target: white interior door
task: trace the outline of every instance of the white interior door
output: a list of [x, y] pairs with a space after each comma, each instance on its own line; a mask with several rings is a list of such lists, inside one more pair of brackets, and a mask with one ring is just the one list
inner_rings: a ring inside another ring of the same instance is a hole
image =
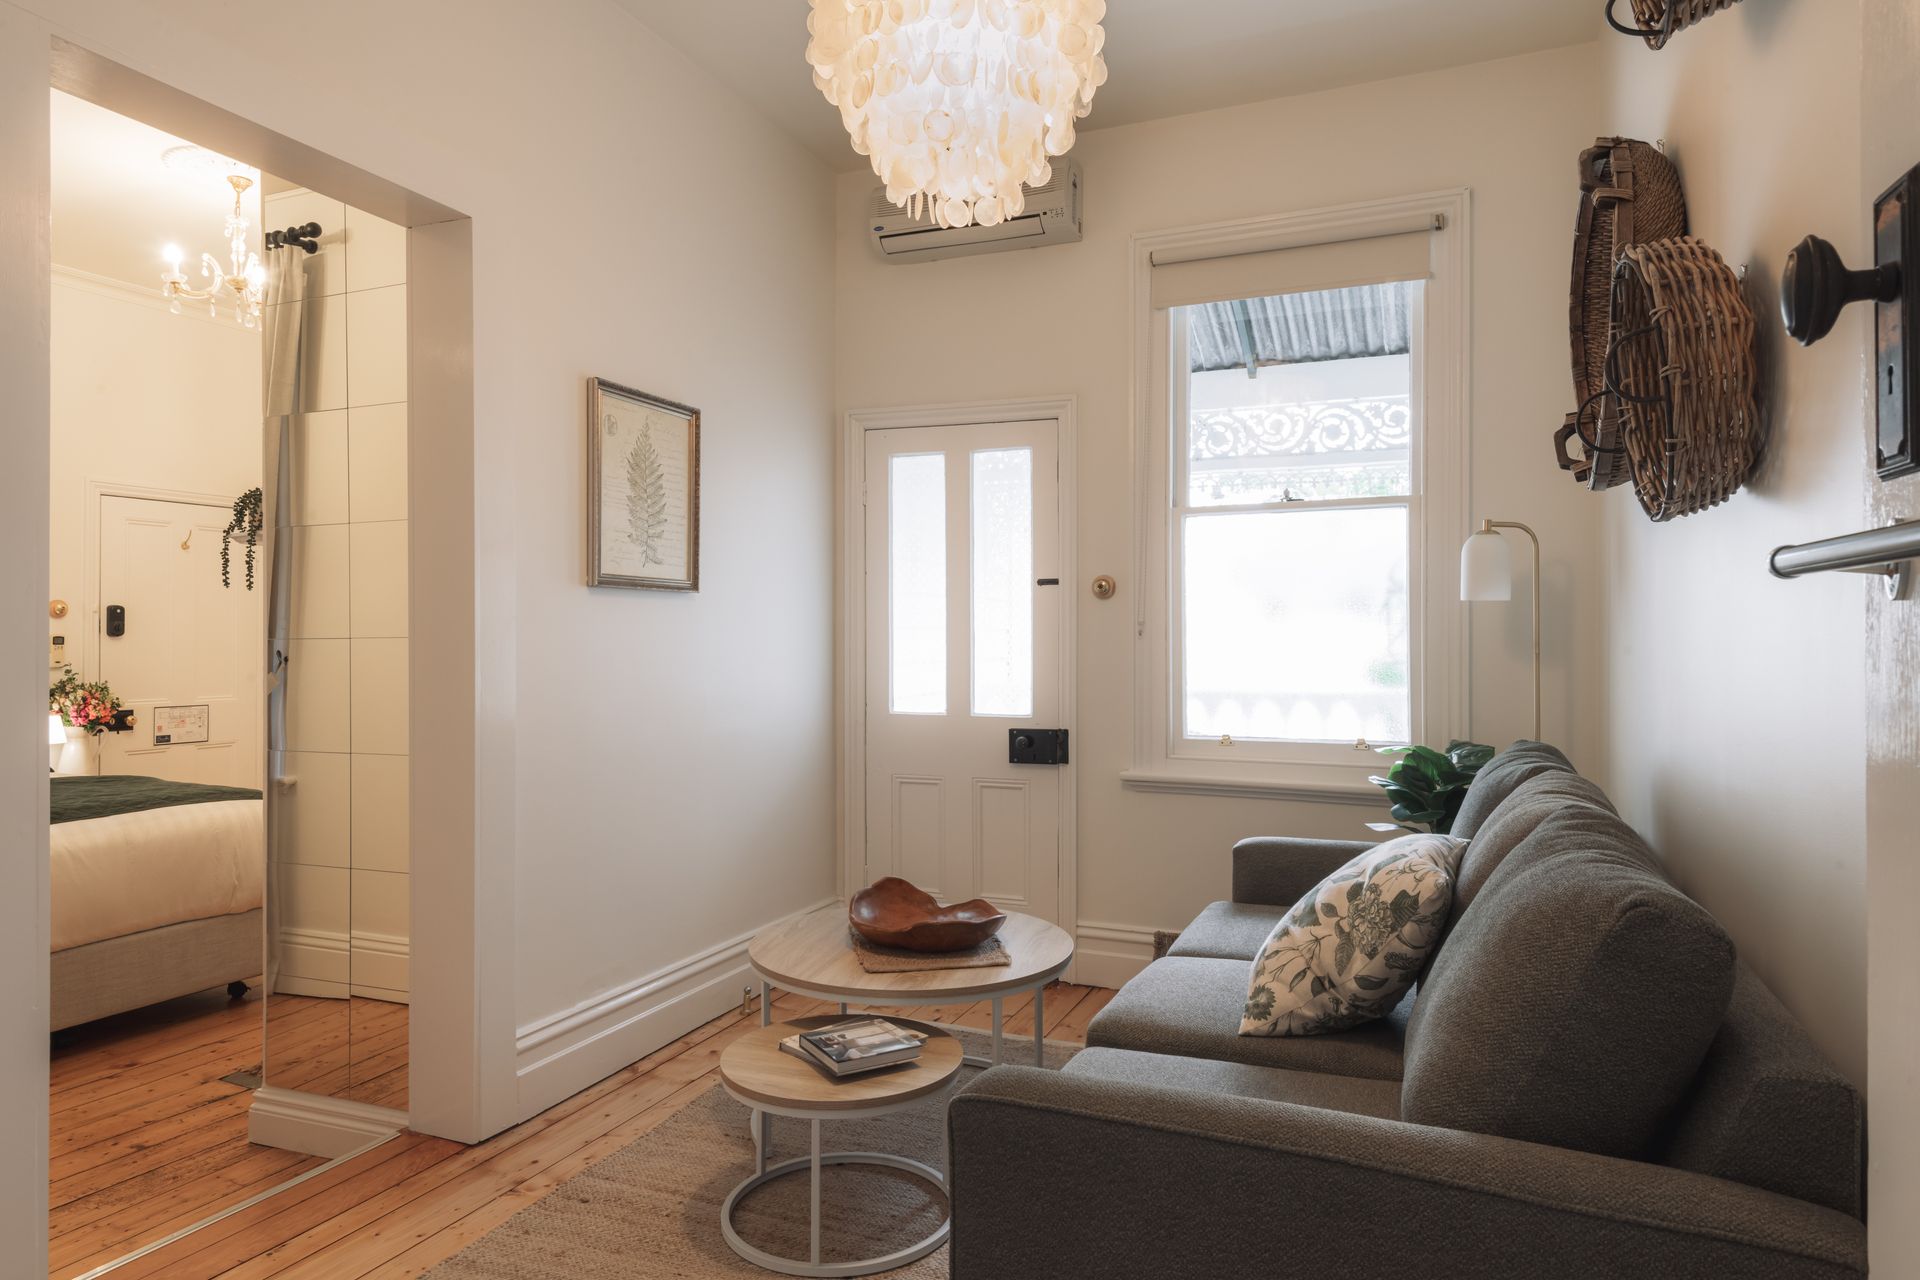
[[866, 432], [865, 501], [865, 826], [867, 879], [900, 875], [947, 902], [983, 896], [1000, 906], [1058, 922], [1060, 858], [1060, 774], [1057, 765], [1009, 764], [1009, 730], [1061, 728], [1061, 648], [1068, 597], [1058, 580], [1062, 534], [1058, 490], [1058, 423], [1029, 422], [878, 430]]
[[[103, 736], [101, 768], [107, 774], [135, 774], [210, 784], [259, 787], [262, 775], [260, 677], [264, 648], [260, 602], [265, 590], [265, 564], [258, 566], [255, 591], [246, 590], [242, 546], [233, 546], [232, 587], [222, 587], [219, 560], [221, 534], [232, 514], [227, 508], [189, 503], [107, 496], [101, 498], [97, 596], [98, 674], [137, 715], [134, 731]], [[109, 607], [123, 609], [120, 635], [109, 634]], [[170, 713], [174, 725], [162, 725], [157, 708], [186, 709]]]

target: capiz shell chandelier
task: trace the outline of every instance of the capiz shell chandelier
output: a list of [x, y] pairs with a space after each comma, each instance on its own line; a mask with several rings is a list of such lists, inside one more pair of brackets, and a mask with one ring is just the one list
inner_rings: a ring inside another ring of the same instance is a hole
[[1103, 56], [1105, 0], [810, 0], [808, 60], [822, 95], [839, 107], [855, 151], [869, 156], [891, 199], [918, 219], [924, 209], [942, 227], [991, 226], [1020, 215], [1024, 208], [1023, 183], [1037, 188], [1051, 179], [1049, 156], [1065, 155], [1075, 142], [1075, 121], [1088, 115], [1095, 92], [1108, 78]]

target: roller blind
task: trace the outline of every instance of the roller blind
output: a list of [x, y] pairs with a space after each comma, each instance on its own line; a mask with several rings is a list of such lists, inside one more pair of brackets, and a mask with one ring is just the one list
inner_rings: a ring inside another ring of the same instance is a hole
[[1158, 251], [1152, 259], [1151, 304], [1158, 309], [1420, 279], [1430, 276], [1431, 230], [1411, 232], [1212, 257], [1195, 257], [1166, 261]]

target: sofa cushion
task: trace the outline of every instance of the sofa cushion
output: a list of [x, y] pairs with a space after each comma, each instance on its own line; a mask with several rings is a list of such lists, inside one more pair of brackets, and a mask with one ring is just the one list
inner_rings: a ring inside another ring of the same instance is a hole
[[1577, 773], [1546, 769], [1517, 786], [1471, 837], [1460, 864], [1449, 931], [1454, 928], [1504, 859], [1548, 817], [1570, 805], [1584, 805], [1610, 815], [1616, 812], [1602, 790]]
[[1544, 743], [1520, 739], [1498, 755], [1477, 774], [1450, 827], [1450, 834], [1470, 840], [1490, 815], [1523, 783], [1545, 772], [1576, 772], [1568, 758], [1556, 748]]
[[1353, 859], [1304, 896], [1289, 915], [1277, 924], [1251, 968], [1247, 1004], [1239, 1029], [1242, 1035], [1315, 1035], [1348, 1030], [1386, 1015], [1403, 999], [1440, 937], [1453, 899], [1453, 883], [1464, 841], [1443, 835], [1421, 833], [1390, 840]]
[[1616, 816], [1591, 804], [1567, 804], [1548, 814], [1501, 862], [1441, 949], [1423, 983], [1409, 1022], [1402, 1106], [1406, 1120], [1631, 1158], [1644, 1157], [1683, 1095], [1727, 1012], [1734, 975], [1734, 947], [1716, 920], [1660, 876], [1650, 849]]
[[1287, 914], [1285, 907], [1227, 902], [1217, 902], [1208, 906], [1181, 932], [1167, 954], [1173, 956], [1240, 960], [1250, 964], [1274, 928]]
[[1863, 1218], [1864, 1106], [1858, 1091], [1822, 1056], [1805, 1030], [1749, 969], [1739, 964], [1730, 1009], [1696, 1077], [1661, 1157], [1662, 1163], [1743, 1183]]
[[1081, 1051], [1063, 1069], [1066, 1073], [1120, 1083], [1175, 1088], [1193, 1092], [1277, 1101], [1386, 1119], [1398, 1119], [1400, 1090], [1397, 1082], [1115, 1049], [1093, 1048]]
[[1240, 960], [1170, 956], [1154, 962], [1124, 986], [1089, 1024], [1086, 1039], [1090, 1047], [1117, 1048], [1394, 1081], [1400, 1078], [1407, 1002], [1386, 1018], [1343, 1032], [1311, 1037], [1243, 1037], [1237, 1033], [1247, 994], [1248, 963]]

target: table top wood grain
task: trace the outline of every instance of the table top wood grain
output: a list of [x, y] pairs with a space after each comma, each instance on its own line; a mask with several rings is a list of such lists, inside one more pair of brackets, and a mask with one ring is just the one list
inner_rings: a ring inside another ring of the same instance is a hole
[[1008, 966], [871, 974], [861, 967], [851, 942], [845, 905], [833, 904], [761, 933], [749, 942], [748, 957], [753, 970], [776, 987], [852, 1002], [887, 1004], [933, 1004], [969, 1001], [1027, 989], [1057, 978], [1073, 956], [1073, 939], [1057, 925], [1031, 916], [1011, 912], [997, 936], [1012, 958]]
[[740, 1101], [775, 1109], [828, 1112], [870, 1109], [908, 1103], [938, 1091], [950, 1082], [962, 1064], [964, 1053], [960, 1041], [934, 1025], [896, 1018], [886, 1019], [896, 1025], [912, 1028], [929, 1035], [918, 1058], [910, 1063], [839, 1079], [779, 1049], [781, 1040], [803, 1030], [813, 1030], [848, 1019], [837, 1015], [799, 1019], [758, 1028], [726, 1046], [718, 1070], [729, 1091]]

